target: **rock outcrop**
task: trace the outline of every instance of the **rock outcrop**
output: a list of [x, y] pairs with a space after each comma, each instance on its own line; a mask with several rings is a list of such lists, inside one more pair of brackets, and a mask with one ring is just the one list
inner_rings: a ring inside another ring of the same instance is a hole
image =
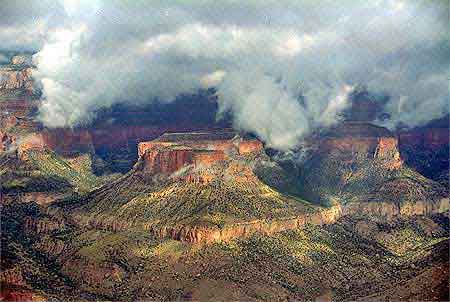
[[62, 230], [65, 226], [64, 222], [62, 221], [58, 221], [58, 220], [54, 218], [50, 219], [46, 217], [47, 218], [38, 218], [27, 216], [29, 217], [25, 217], [24, 221], [24, 225], [23, 227], [25, 232], [30, 233], [41, 234], [47, 234], [52, 232], [53, 231], [58, 230]]
[[0, 152], [4, 151], [8, 151], [13, 145], [15, 145], [16, 138], [13, 136], [5, 132], [0, 131]]
[[263, 146], [261, 142], [255, 139], [245, 139], [231, 131], [225, 131], [223, 132], [169, 133], [165, 134], [153, 141], [140, 143], [138, 147], [138, 155], [143, 160], [144, 170], [154, 174], [170, 174], [190, 165], [196, 167], [205, 166], [209, 166], [216, 162], [228, 159], [231, 154], [241, 155], [255, 152], [257, 153], [263, 151]]
[[27, 156], [28, 151], [33, 150], [42, 151], [45, 149], [46, 145], [44, 140], [42, 134], [31, 134], [23, 139], [20, 143], [17, 148], [17, 153], [20, 159], [25, 161], [28, 160], [28, 154]]
[[398, 145], [398, 139], [390, 132], [387, 129], [370, 124], [364, 123], [346, 122], [324, 134], [318, 141], [318, 152], [325, 153], [338, 157], [345, 162], [352, 162], [357, 160], [366, 159], [370, 160], [373, 159], [383, 161], [387, 169], [398, 169], [402, 166], [403, 162], [400, 156]]
[[33, 91], [33, 80], [32, 75], [34, 68], [32, 64], [31, 56], [27, 55], [17, 55], [12, 57], [10, 64], [6, 65], [0, 66], [0, 90], [20, 90], [25, 91], [31, 94]]
[[4, 67], [0, 68], [0, 89], [5, 90], [23, 89], [26, 91], [31, 93], [33, 90], [33, 83], [32, 76], [33, 68], [29, 67], [23, 69], [13, 66], [15, 67]]
[[12, 65], [22, 65], [31, 66], [32, 64], [32, 56], [30, 55], [16, 55], [12, 57], [11, 62]]
[[449, 179], [448, 166], [449, 168], [449, 141], [450, 143], [449, 115], [440, 119], [432, 121], [424, 126], [408, 129], [398, 130], [400, 151], [407, 164], [412, 167], [425, 176], [438, 181], [447, 186]]
[[369, 202], [353, 203], [342, 205], [338, 205], [312, 213], [308, 213], [300, 216], [276, 220], [258, 220], [228, 225], [222, 228], [198, 226], [190, 227], [170, 227], [158, 228], [150, 227], [148, 230], [156, 237], [161, 239], [166, 238], [192, 243], [208, 243], [220, 241], [227, 241], [238, 238], [246, 237], [255, 233], [259, 233], [268, 235], [283, 231], [301, 228], [308, 224], [317, 225], [334, 224], [341, 218], [345, 216], [360, 216], [382, 221], [391, 221], [397, 218], [404, 218], [417, 215], [430, 215], [440, 213], [446, 213], [449, 209], [449, 198], [443, 198], [434, 201], [426, 202], [411, 202], [403, 204], [398, 204], [382, 202], [378, 203]]

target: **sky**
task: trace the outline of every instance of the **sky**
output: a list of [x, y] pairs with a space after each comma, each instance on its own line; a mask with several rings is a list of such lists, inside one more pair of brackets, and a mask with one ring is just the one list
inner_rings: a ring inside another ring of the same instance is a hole
[[94, 119], [96, 110], [121, 102], [142, 103], [154, 101], [169, 102], [182, 93], [192, 93], [201, 88], [217, 87], [220, 112], [231, 111], [235, 128], [255, 133], [271, 147], [283, 150], [295, 148], [306, 135], [315, 129], [330, 126], [338, 122], [342, 112], [350, 105], [348, 97], [357, 86], [364, 85], [371, 93], [390, 95], [385, 108], [392, 118], [378, 123], [392, 128], [399, 123], [416, 126], [448, 113], [449, 92], [448, 71], [450, 60], [448, 38], [448, 5], [447, 1], [395, 0], [352, 1], [310, 0], [188, 1], [48, 0], [32, 1], [6, 1], [0, 8], [0, 50], [33, 51], [37, 71], [33, 76], [43, 85], [43, 100], [38, 117], [49, 127], [71, 127], [87, 124]]

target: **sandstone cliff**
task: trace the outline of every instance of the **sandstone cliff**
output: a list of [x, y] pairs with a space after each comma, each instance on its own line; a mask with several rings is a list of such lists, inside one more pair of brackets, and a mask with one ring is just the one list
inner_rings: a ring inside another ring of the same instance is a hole
[[154, 174], [170, 174], [184, 167], [191, 165], [195, 167], [205, 167], [210, 166], [217, 162], [229, 159], [232, 154], [243, 155], [253, 153], [260, 153], [263, 149], [262, 143], [255, 139], [243, 139], [233, 132], [230, 131], [226, 132], [210, 132], [188, 133], [173, 133], [165, 134], [153, 141], [149, 142], [143, 142], [138, 145], [138, 156], [143, 159], [145, 170]]
[[293, 230], [302, 228], [306, 225], [320, 225], [337, 223], [342, 217], [348, 216], [353, 218], [358, 217], [364, 217], [385, 222], [400, 218], [405, 218], [417, 215], [429, 215], [448, 212], [449, 208], [449, 198], [443, 198], [434, 201], [424, 202], [411, 202], [403, 204], [387, 203], [373, 203], [369, 202], [355, 203], [334, 206], [329, 209], [323, 209], [316, 212], [278, 220], [257, 220], [246, 222], [227, 225], [222, 228], [198, 226], [191, 227], [187, 226], [178, 227], [150, 227], [148, 230], [155, 236], [160, 239], [167, 238], [192, 243], [209, 243], [219, 241], [228, 241], [233, 239], [246, 237], [256, 233], [268, 235], [289, 230]]
[[326, 205], [331, 204], [333, 199], [341, 200], [346, 202], [355, 200], [366, 201], [372, 200], [385, 201], [431, 200], [438, 195], [445, 195], [445, 188], [410, 169], [405, 163], [399, 152], [399, 143], [397, 137], [387, 129], [366, 123], [346, 122], [317, 135], [308, 141], [308, 151], [305, 151], [306, 157], [290, 174], [298, 173], [298, 179], [291, 182], [291, 186], [298, 190], [295, 193], [309, 200], [316, 201]]
[[398, 139], [390, 132], [387, 129], [366, 123], [346, 122], [328, 131], [321, 136], [316, 147], [318, 152], [337, 157], [346, 162], [353, 162], [365, 159], [383, 161], [387, 168], [392, 169], [397, 169], [401, 167], [403, 163], [401, 159], [398, 147]]
[[449, 163], [449, 140], [450, 136], [449, 123], [449, 115], [440, 119], [432, 121], [423, 126], [410, 129], [398, 130], [400, 152], [405, 159], [406, 163], [427, 177], [438, 181], [445, 185], [448, 185], [449, 177], [448, 171]]
[[24, 55], [17, 55], [12, 58], [10, 64], [6, 65], [0, 66], [0, 91], [4, 92], [10, 90], [21, 90], [27, 92], [31, 94], [33, 91], [33, 81], [32, 77], [33, 67], [31, 63], [31, 57]]
[[[407, 176], [398, 157], [397, 140], [383, 129], [375, 128], [381, 136], [363, 137], [343, 135], [323, 138], [316, 158], [308, 162], [313, 163], [306, 172], [314, 175], [318, 189], [328, 193], [332, 201], [331, 207], [321, 207], [299, 198], [285, 195], [264, 184], [254, 173], [254, 162], [271, 160], [262, 151], [262, 145], [255, 140], [242, 138], [232, 133], [184, 133], [166, 134], [153, 141], [139, 144], [139, 161], [132, 172], [115, 183], [96, 190], [88, 197], [85, 204], [71, 213], [68, 218], [73, 224], [88, 228], [105, 229], [116, 232], [137, 228], [150, 233], [152, 237], [178, 240], [193, 243], [223, 241], [247, 236], [256, 233], [269, 234], [300, 228], [310, 224], [316, 225], [333, 224], [343, 217], [368, 216], [372, 219], [387, 220], [415, 215], [427, 215], [448, 211], [448, 201], [434, 184], [411, 172]], [[337, 174], [328, 174], [329, 170], [321, 168], [328, 165], [330, 159], [338, 165], [330, 167]], [[348, 162], [341, 159], [352, 149], [356, 156]], [[399, 162], [399, 166], [392, 168], [393, 162]], [[342, 168], [354, 169], [348, 171]]]

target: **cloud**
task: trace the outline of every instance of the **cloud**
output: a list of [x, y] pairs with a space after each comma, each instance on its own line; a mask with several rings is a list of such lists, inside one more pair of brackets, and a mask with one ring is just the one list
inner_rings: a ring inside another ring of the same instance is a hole
[[47, 33], [55, 27], [59, 26], [63, 26], [65, 15], [63, 7], [59, 1], [47, 0], [33, 1], [18, 0], [14, 1], [7, 1], [7, 3], [2, 3], [0, 11], [0, 50], [5, 51], [38, 51], [44, 44]]
[[7, 55], [0, 53], [0, 64], [8, 64], [10, 62], [10, 58]]
[[234, 113], [234, 125], [238, 128], [257, 133], [260, 138], [267, 142], [270, 147], [281, 149], [285, 149], [296, 145], [301, 137], [306, 134], [309, 129], [308, 114], [298, 101], [294, 95], [280, 83], [275, 82], [272, 77], [264, 75], [259, 71], [237, 70], [228, 75], [218, 87], [219, 104], [222, 111], [230, 111]]
[[[40, 50], [34, 59], [38, 67], [37, 79], [42, 81], [45, 99], [40, 110], [40, 118], [49, 127], [74, 126], [91, 122], [97, 109], [119, 102], [135, 103], [172, 100], [181, 93], [193, 92], [206, 85], [213, 85], [217, 87], [221, 112], [231, 111], [235, 127], [254, 132], [271, 146], [285, 150], [295, 147], [308, 132], [316, 128], [328, 126], [338, 121], [340, 113], [349, 105], [347, 99], [352, 87], [364, 84], [371, 92], [390, 95], [386, 108], [392, 119], [382, 122], [391, 127], [400, 122], [417, 125], [448, 112], [448, 96], [447, 69], [449, 64], [447, 27], [444, 1], [431, 2], [382, 0], [374, 1], [323, 1], [320, 6], [314, 1], [203, 1], [197, 2], [175, 1], [60, 1], [58, 17], [50, 18], [55, 14], [45, 4], [33, 9], [43, 25], [37, 31], [26, 21], [23, 26], [8, 16], [10, 32], [25, 32], [20, 40], [0, 29], [0, 36], [24, 45], [35, 45]], [[20, 10], [9, 9], [9, 14]]]

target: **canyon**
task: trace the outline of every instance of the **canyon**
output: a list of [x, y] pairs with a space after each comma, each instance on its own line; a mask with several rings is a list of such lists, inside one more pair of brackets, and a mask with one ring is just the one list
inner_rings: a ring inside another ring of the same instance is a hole
[[260, 140], [251, 134], [234, 131], [230, 118], [215, 119], [219, 107], [214, 89], [203, 90], [176, 98], [173, 102], [144, 105], [119, 104], [99, 111], [92, 125], [61, 129], [46, 128], [38, 119], [41, 97], [32, 77], [34, 67], [29, 56], [13, 56], [10, 63], [0, 68], [0, 198], [2, 213], [1, 299], [8, 301], [46, 300], [51, 299], [74, 301], [81, 297], [86, 301], [102, 300], [125, 301], [148, 299], [167, 301], [180, 300], [232, 300], [271, 301], [282, 298], [286, 300], [314, 300], [325, 296], [335, 300], [357, 300], [390, 292], [393, 284], [407, 284], [432, 272], [435, 278], [427, 290], [406, 292], [412, 297], [442, 298], [448, 285], [448, 190], [443, 179], [448, 176], [448, 120], [436, 121], [420, 127], [392, 131], [373, 124], [383, 116], [378, 101], [361, 91], [351, 97], [356, 99], [340, 123], [312, 134], [295, 153], [305, 155], [299, 160], [286, 160], [271, 153]]
[[[66, 157], [71, 157], [86, 153], [99, 157], [105, 162], [107, 171], [124, 173], [131, 169], [138, 158], [137, 153], [139, 143], [155, 139], [166, 133], [220, 130], [231, 126], [230, 119], [226, 117], [220, 120], [215, 119], [218, 110], [217, 97], [213, 89], [200, 91], [191, 95], [183, 95], [169, 103], [154, 103], [150, 105], [129, 105], [119, 104], [107, 109], [100, 110], [95, 121], [89, 126], [59, 129], [46, 128], [39, 121], [36, 115], [41, 102], [39, 92], [32, 78], [34, 68], [30, 55], [19, 55], [11, 57], [11, 63], [0, 67], [0, 150], [4, 150], [17, 143], [21, 143], [23, 138], [30, 134], [38, 134], [44, 146]], [[400, 167], [403, 160], [428, 177], [432, 177], [433, 169], [440, 170], [433, 175], [439, 175], [440, 179], [446, 178], [444, 168], [448, 162], [446, 150], [449, 138], [448, 117], [411, 129], [402, 129], [386, 135], [381, 142], [375, 141], [367, 126], [375, 119], [380, 117], [383, 100], [374, 99], [363, 89], [354, 91], [351, 97], [353, 101], [352, 106], [344, 114], [345, 126], [340, 128], [348, 132], [347, 141], [339, 137], [339, 133], [328, 137], [322, 146], [324, 152], [331, 151], [352, 154], [351, 148], [365, 148], [372, 156], [388, 156], [392, 158], [390, 165], [394, 169]], [[389, 153], [396, 145], [402, 155], [402, 159], [398, 155]], [[417, 158], [410, 154], [414, 150], [419, 150], [424, 155]], [[246, 148], [244, 142], [240, 148]]]
[[[138, 148], [139, 160], [130, 174], [109, 188], [93, 193], [88, 197], [87, 204], [76, 210], [70, 220], [81, 227], [109, 230], [115, 232], [126, 231], [131, 228], [141, 228], [156, 238], [177, 240], [189, 243], [208, 243], [233, 240], [259, 233], [267, 235], [301, 228], [308, 224], [319, 225], [336, 223], [344, 217], [368, 216], [372, 218], [387, 221], [419, 215], [427, 216], [448, 212], [449, 203], [444, 191], [433, 183], [422, 180], [420, 175], [405, 169], [398, 148], [398, 142], [394, 135], [385, 129], [368, 124], [352, 123], [331, 130], [318, 141], [313, 156], [320, 156], [320, 165], [336, 159], [338, 166], [332, 168], [337, 175], [330, 174], [321, 166], [308, 166], [308, 181], [317, 174], [314, 184], [321, 184], [323, 176], [326, 181], [338, 181], [337, 190], [343, 192], [341, 185], [350, 187], [354, 176], [359, 174], [357, 182], [363, 182], [365, 188], [361, 191], [349, 189], [350, 198], [343, 198], [336, 192], [328, 207], [318, 207], [314, 200], [298, 202], [292, 197], [282, 198], [280, 194], [261, 182], [253, 168], [256, 162], [270, 160], [264, 152], [262, 143], [254, 138], [240, 136], [232, 131], [177, 133], [167, 133], [152, 141], [139, 143]], [[253, 213], [249, 212], [243, 216], [213, 205], [220, 197], [226, 208], [238, 204], [232, 195], [239, 195], [240, 203], [258, 202], [260, 207], [266, 202], [278, 199], [284, 202], [284, 209], [277, 218], [268, 212], [264, 214], [263, 210], [252, 218]], [[211, 215], [228, 218], [210, 223], [200, 222], [209, 220]], [[347, 166], [355, 166], [350, 175], [343, 178]], [[175, 217], [196, 217], [191, 223]], [[203, 211], [195, 213], [191, 212], [199, 203]], [[411, 199], [410, 190], [417, 190], [421, 190]], [[136, 192], [130, 196], [125, 190]], [[328, 183], [327, 188], [333, 190], [333, 186]], [[406, 172], [408, 183], [403, 180]], [[110, 200], [107, 210], [103, 207]], [[261, 214], [266, 217], [254, 219]], [[173, 207], [177, 212], [168, 211]], [[156, 182], [154, 176], [160, 176]], [[387, 186], [385, 179], [390, 179]], [[200, 197], [206, 193], [207, 198]]]

